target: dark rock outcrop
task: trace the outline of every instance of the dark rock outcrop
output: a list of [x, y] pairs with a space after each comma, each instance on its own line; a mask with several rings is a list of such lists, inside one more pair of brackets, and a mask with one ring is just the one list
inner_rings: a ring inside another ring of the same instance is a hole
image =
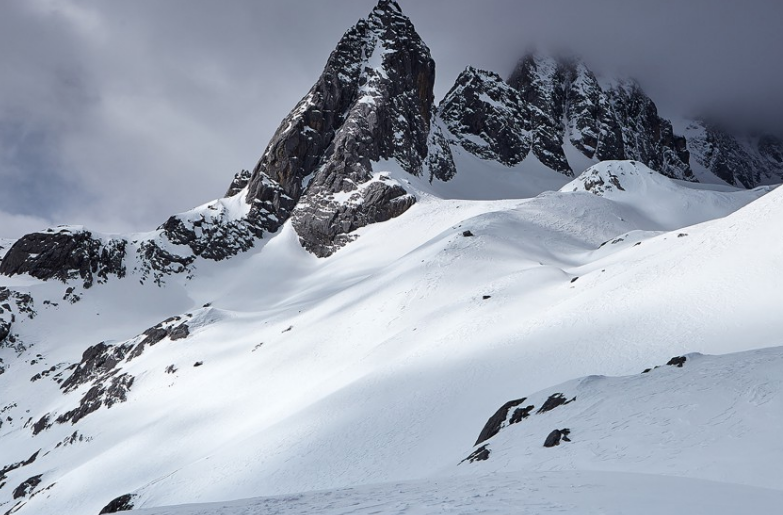
[[134, 377], [126, 373], [120, 375], [110, 376], [98, 382], [83, 395], [78, 407], [65, 413], [57, 418], [57, 423], [61, 423], [71, 422], [73, 425], [86, 416], [104, 406], [109, 408], [118, 403], [127, 401], [127, 394], [133, 385]]
[[477, 445], [489, 439], [500, 431], [508, 416], [509, 411], [513, 408], [525, 402], [526, 398], [522, 398], [516, 400], [510, 401], [505, 404], [493, 414], [482, 429], [478, 438], [474, 445]]
[[575, 401], [576, 397], [572, 398], [571, 400], [567, 400], [565, 396], [561, 393], [555, 393], [548, 398], [540, 408], [537, 412], [537, 414], [545, 413], [554, 409], [560, 406], [568, 404]]
[[468, 68], [459, 78], [438, 109], [438, 115], [449, 129], [450, 143], [459, 146], [481, 158], [494, 160], [510, 166], [517, 164], [531, 152], [546, 167], [569, 176], [575, 173], [566, 155], [566, 145], [570, 144], [587, 158], [594, 160], [638, 160], [669, 177], [694, 181], [685, 138], [674, 135], [672, 124], [659, 116], [655, 104], [634, 81], [625, 81], [602, 85], [582, 61], [572, 58], [553, 58], [531, 53], [522, 58], [508, 80], [504, 82], [497, 75]]
[[64, 282], [78, 278], [82, 278], [84, 289], [90, 288], [95, 282], [105, 282], [110, 274], [121, 278], [127, 273], [124, 265], [126, 241], [119, 239], [106, 242], [93, 238], [89, 231], [77, 229], [61, 228], [56, 230], [50, 229], [46, 232], [28, 234], [17, 240], [9, 250], [0, 264], [0, 274], [10, 276], [26, 273], [41, 280], [57, 279]]
[[81, 385], [102, 377], [113, 372], [118, 363], [122, 361], [128, 354], [133, 346], [131, 344], [117, 345], [112, 345], [103, 342], [89, 347], [83, 353], [80, 363], [76, 366], [74, 372], [61, 384], [60, 388], [67, 392], [73, 391]]
[[20, 468], [28, 465], [34, 462], [37, 458], [40, 452], [40, 449], [34, 453], [26, 460], [18, 462], [3, 466], [0, 470], [0, 483], [2, 483], [6, 478], [7, 473]]
[[569, 434], [571, 429], [565, 428], [563, 429], [556, 429], [551, 432], [546, 438], [544, 443], [544, 447], [549, 448], [554, 447], [560, 445], [561, 439], [563, 441], [570, 442]]
[[233, 180], [231, 184], [223, 197], [232, 197], [237, 194], [241, 192], [249, 183], [252, 175], [250, 171], [243, 169], [235, 175]]
[[42, 475], [37, 475], [29, 478], [16, 487], [13, 492], [13, 498], [15, 499], [27, 496], [29, 492], [30, 493], [41, 483], [42, 479]]
[[282, 123], [254, 170], [248, 186], [247, 201], [255, 211], [262, 210], [271, 212], [280, 225], [293, 214], [293, 223], [303, 247], [319, 256], [327, 256], [352, 239], [348, 234], [363, 226], [395, 217], [407, 210], [416, 200], [398, 182], [373, 176], [372, 162], [393, 159], [408, 173], [421, 174], [428, 155], [428, 144], [433, 107], [434, 64], [428, 49], [394, 0], [380, 0], [368, 18], [360, 21], [344, 35], [331, 55], [321, 76], [309, 92]]
[[486, 444], [474, 451], [467, 457], [460, 462], [461, 463], [466, 462], [473, 463], [479, 461], [485, 461], [489, 459], [491, 452]]
[[562, 146], [564, 130], [563, 119], [565, 112], [567, 86], [563, 66], [558, 61], [531, 53], [522, 58], [508, 80], [509, 84], [518, 91], [526, 104], [526, 112], [532, 131], [532, 150], [541, 163], [553, 170], [573, 177], [573, 172], [567, 160]]
[[665, 364], [669, 366], [674, 366], [680, 368], [682, 368], [684, 364], [687, 360], [687, 357], [683, 356], [677, 356], [672, 358]]
[[468, 67], [458, 78], [438, 108], [438, 115], [445, 123], [452, 138], [452, 144], [458, 145], [482, 159], [498, 161], [508, 166], [513, 166], [521, 162], [528, 154], [531, 148], [531, 133], [532, 123], [527, 114], [526, 104], [520, 93], [508, 84], [497, 74]]
[[783, 142], [777, 137], [766, 134], [761, 135], [733, 134], [718, 124], [705, 121], [693, 121], [686, 129], [686, 135], [693, 159], [700, 165], [727, 183], [739, 187], [751, 188], [765, 184], [783, 183]]
[[99, 515], [108, 514], [132, 510], [134, 506], [133, 502], [134, 494], [124, 494], [114, 499], [103, 508], [100, 510]]

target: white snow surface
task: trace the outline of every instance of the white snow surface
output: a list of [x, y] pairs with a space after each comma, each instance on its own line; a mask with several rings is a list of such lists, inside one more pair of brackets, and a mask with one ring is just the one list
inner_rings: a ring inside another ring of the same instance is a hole
[[[24, 277], [2, 278], [2, 284], [33, 294], [38, 315], [32, 320], [20, 316], [15, 328], [29, 348], [18, 356], [11, 348], [0, 349], [7, 370], [0, 377], [0, 407], [12, 420], [0, 427], [0, 466], [21, 461], [41, 449], [36, 462], [9, 472], [0, 494], [0, 512], [18, 505], [18, 514], [95, 513], [120, 494], [134, 493], [139, 508], [330, 490], [206, 507], [179, 507], [150, 513], [348, 513], [369, 513], [378, 498], [377, 513], [396, 513], [446, 497], [465, 503], [464, 513], [503, 513], [505, 507], [529, 500], [530, 513], [550, 513], [560, 506], [581, 505], [579, 513], [622, 513], [636, 499], [649, 499], [679, 513], [714, 513], [694, 506], [687, 492], [697, 492], [706, 506], [730, 508], [749, 498], [762, 513], [780, 503], [783, 486], [759, 477], [769, 463], [780, 463], [781, 447], [757, 426], [780, 427], [780, 373], [732, 365], [738, 394], [714, 374], [695, 377], [713, 358], [640, 376], [598, 381], [588, 397], [601, 408], [579, 436], [578, 417], [560, 420], [557, 409], [546, 415], [552, 423], [518, 424], [501, 431], [489, 462], [460, 465], [488, 417], [506, 401], [585, 375], [629, 375], [683, 353], [720, 354], [781, 345], [783, 319], [774, 316], [783, 297], [783, 239], [783, 190], [713, 191], [672, 181], [635, 162], [610, 162], [597, 165], [566, 186], [564, 177], [535, 171], [496, 176], [476, 163], [477, 172], [439, 188], [386, 162], [375, 167], [416, 195], [419, 201], [401, 217], [358, 230], [358, 239], [325, 260], [303, 251], [290, 223], [255, 249], [224, 262], [195, 261], [193, 278], [169, 276], [164, 287], [139, 283], [134, 274], [92, 288], [73, 306], [60, 300], [67, 285]], [[33, 437], [24, 422], [75, 408], [90, 385], [64, 395], [50, 378], [29, 381], [37, 372], [78, 362], [84, 349], [101, 341], [124, 342], [169, 316], [187, 313], [191, 336], [178, 342], [166, 339], [118, 368], [136, 378], [126, 402], [95, 411], [75, 424], [57, 424]], [[607, 399], [627, 390], [661, 408], [674, 424], [644, 434], [646, 410], [630, 402], [617, 412]], [[747, 462], [702, 460], [695, 450], [705, 441], [738, 454], [752, 447], [756, 453]], [[616, 422], [623, 413], [636, 416], [633, 433], [601, 442], [603, 423]], [[573, 429], [574, 443], [539, 451], [545, 433], [565, 422]], [[748, 444], [716, 410], [725, 404], [762, 438]], [[598, 194], [583, 191], [588, 178], [616, 176], [623, 187]], [[11, 489], [37, 473], [43, 477], [33, 496], [12, 500]], [[659, 378], [678, 378], [684, 377], [681, 403], [673, 403]], [[754, 398], [770, 412], [757, 422], [735, 407]], [[714, 414], [693, 421], [717, 426], [712, 434], [681, 418], [694, 413]], [[590, 416], [583, 400], [558, 409]], [[55, 447], [76, 430], [88, 440]], [[510, 483], [522, 483], [519, 491], [507, 492]]]

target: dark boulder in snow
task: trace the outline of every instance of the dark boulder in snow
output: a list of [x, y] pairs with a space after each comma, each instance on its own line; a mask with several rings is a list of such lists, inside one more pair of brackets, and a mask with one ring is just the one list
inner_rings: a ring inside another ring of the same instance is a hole
[[100, 510], [99, 515], [108, 514], [132, 510], [134, 506], [133, 502], [134, 494], [124, 494], [114, 499], [103, 508]]
[[561, 393], [555, 393], [548, 398], [537, 412], [537, 414], [545, 413], [554, 409], [560, 406], [565, 405], [576, 400], [576, 396], [570, 400], [567, 400], [565, 396]]
[[491, 452], [488, 448], [488, 446], [484, 445], [473, 452], [467, 457], [461, 463], [466, 461], [472, 463], [478, 461], [484, 461], [488, 460]]
[[671, 366], [675, 366], [679, 368], [682, 368], [684, 364], [687, 360], [687, 357], [683, 356], [678, 356], [670, 359], [666, 364], [666, 365]]
[[569, 439], [570, 429], [565, 428], [563, 429], [556, 429], [551, 432], [547, 437], [544, 443], [544, 447], [549, 448], [560, 445], [561, 440], [568, 442], [572, 441]]

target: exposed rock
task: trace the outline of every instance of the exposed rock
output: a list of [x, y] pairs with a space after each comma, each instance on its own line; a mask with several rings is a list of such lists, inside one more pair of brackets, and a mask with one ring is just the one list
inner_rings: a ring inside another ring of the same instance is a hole
[[570, 429], [565, 428], [563, 429], [556, 429], [551, 432], [547, 437], [544, 443], [544, 447], [549, 448], [560, 445], [561, 439], [564, 441], [569, 442], [571, 441], [568, 436], [570, 433]]
[[555, 393], [548, 398], [537, 412], [537, 414], [545, 413], [554, 409], [560, 406], [568, 404], [575, 401], [576, 397], [572, 398], [571, 400], [567, 400], [565, 396], [561, 393]]
[[104, 377], [114, 369], [118, 363], [124, 359], [134, 345], [129, 344], [117, 345], [112, 345], [101, 342], [85, 350], [81, 360], [72, 374], [60, 386], [64, 391], [69, 392], [84, 384], [100, 377]]
[[114, 499], [99, 512], [99, 515], [108, 514], [132, 510], [134, 506], [133, 502], [134, 494], [124, 494]]
[[519, 408], [515, 409], [509, 421], [509, 425], [515, 424], [520, 422], [524, 419], [528, 418], [531, 412], [534, 408], [534, 405], [529, 405], [523, 408]]
[[531, 123], [526, 111], [526, 103], [518, 91], [509, 85], [497, 74], [468, 67], [458, 78], [438, 108], [437, 113], [448, 129], [452, 139], [451, 143], [462, 147], [473, 154], [484, 159], [498, 161], [508, 166], [512, 166], [521, 162], [528, 154], [531, 148]]
[[223, 197], [231, 197], [241, 192], [249, 183], [252, 175], [250, 171], [243, 169], [235, 175], [233, 180], [231, 184]]
[[636, 81], [622, 81], [607, 92], [619, 124], [622, 128], [624, 155], [623, 159], [631, 159], [640, 161], [651, 168], [671, 178], [695, 181], [690, 165], [690, 157], [687, 147], [687, 140], [683, 137], [674, 135], [671, 122], [660, 117], [655, 104], [642, 90]]
[[127, 401], [127, 393], [131, 388], [134, 381], [134, 377], [126, 373], [120, 375], [107, 378], [99, 382], [88, 391], [82, 398], [78, 407], [65, 413], [57, 418], [57, 423], [61, 424], [70, 421], [73, 425], [81, 419], [97, 410], [103, 406], [109, 408], [118, 403]]
[[683, 356], [678, 356], [670, 359], [666, 364], [666, 365], [671, 366], [675, 366], [679, 368], [682, 368], [684, 364], [687, 360], [687, 357]]
[[[408, 173], [421, 174], [431, 142], [437, 149], [438, 141], [430, 138], [430, 124], [433, 111], [434, 62], [410, 21], [394, 0], [381, 0], [367, 19], [361, 20], [344, 35], [331, 55], [321, 76], [313, 87], [280, 126], [252, 174], [246, 199], [253, 212], [268, 211], [279, 226], [293, 214], [295, 228], [304, 247], [318, 256], [327, 256], [352, 239], [348, 234], [358, 228], [398, 216], [414, 203], [415, 199], [396, 181], [374, 178], [371, 162], [394, 158]], [[441, 152], [445, 155], [449, 149], [441, 144]], [[447, 166], [437, 173], [448, 174]]]
[[688, 125], [685, 131], [692, 157], [699, 164], [727, 183], [740, 187], [751, 188], [764, 184], [783, 183], [783, 142], [777, 137], [770, 135], [748, 135], [734, 134], [717, 124], [704, 121], [694, 121]]
[[174, 341], [187, 338], [189, 335], [189, 327], [186, 323], [182, 323], [171, 330], [169, 334], [170, 340]]
[[551, 169], [572, 177], [573, 173], [562, 147], [565, 128], [563, 122], [565, 111], [567, 85], [563, 65], [556, 60], [531, 53], [522, 58], [508, 80], [509, 84], [518, 91], [526, 105], [526, 112], [532, 132], [532, 151], [541, 163]]
[[13, 498], [15, 499], [26, 496], [40, 484], [42, 480], [42, 475], [37, 475], [29, 478], [19, 485], [13, 492]]
[[3, 466], [0, 470], [0, 483], [7, 478], [6, 474], [12, 471], [28, 465], [34, 462], [37, 458], [40, 451], [40, 449], [34, 453], [26, 460], [8, 465]]
[[448, 128], [449, 141], [484, 159], [491, 159], [510, 166], [521, 162], [531, 150], [540, 163], [553, 170], [573, 177], [573, 171], [563, 148], [568, 142], [588, 158], [596, 161], [636, 159], [670, 177], [694, 181], [685, 138], [674, 135], [671, 123], [659, 116], [655, 104], [634, 81], [621, 81], [602, 85], [581, 60], [562, 57], [554, 58], [531, 53], [522, 58], [506, 83], [493, 73], [468, 68], [458, 79], [438, 109], [438, 115]]
[[51, 427], [53, 423], [50, 423], [50, 414], [46, 413], [48, 414], [43, 415], [39, 420], [32, 425], [32, 432], [34, 436], [47, 429]]
[[508, 412], [513, 408], [525, 402], [526, 398], [522, 398], [516, 400], [510, 401], [505, 404], [492, 415], [482, 429], [478, 438], [474, 445], [477, 445], [489, 439], [498, 433], [503, 426], [508, 416]]
[[28, 234], [17, 240], [0, 263], [0, 274], [10, 276], [26, 273], [41, 280], [56, 279], [64, 282], [78, 278], [82, 278], [84, 289], [90, 288], [95, 282], [105, 282], [110, 274], [122, 277], [127, 273], [124, 265], [126, 241], [121, 239], [105, 241], [92, 238], [92, 233], [82, 229], [65, 228], [54, 230], [50, 229], [46, 232]]
[[478, 461], [484, 461], [488, 460], [491, 452], [488, 448], [488, 446], [484, 445], [470, 454], [467, 458], [463, 459], [460, 463], [467, 461], [467, 462], [472, 463]]
[[467, 230], [462, 233], [463, 238], [464, 237], [472, 237], [475, 235], [469, 230]]

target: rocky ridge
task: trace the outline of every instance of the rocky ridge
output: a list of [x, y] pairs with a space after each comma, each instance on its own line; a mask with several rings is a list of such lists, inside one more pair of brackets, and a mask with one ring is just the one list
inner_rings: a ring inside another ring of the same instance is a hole
[[714, 123], [696, 120], [688, 123], [684, 130], [692, 158], [697, 164], [727, 183], [737, 187], [752, 188], [760, 185], [780, 183], [783, 179], [783, 142], [779, 138], [769, 134], [737, 136]]
[[685, 138], [674, 135], [672, 124], [658, 115], [656, 105], [634, 81], [618, 81], [603, 85], [582, 61], [572, 58], [554, 58], [532, 53], [523, 57], [506, 82], [492, 72], [482, 72], [469, 68], [461, 75], [438, 108], [438, 116], [444, 120], [452, 136], [450, 142], [481, 158], [498, 161], [509, 166], [517, 165], [531, 152], [546, 167], [571, 177], [582, 170], [575, 170], [566, 154], [566, 146], [570, 144], [587, 158], [596, 161], [630, 159], [639, 160], [669, 177], [693, 181]]

